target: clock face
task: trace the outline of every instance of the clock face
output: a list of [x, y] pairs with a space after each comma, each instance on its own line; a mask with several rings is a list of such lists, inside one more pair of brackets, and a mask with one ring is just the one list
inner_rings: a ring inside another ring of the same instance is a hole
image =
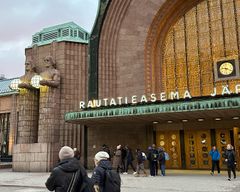
[[221, 64], [219, 68], [220, 73], [223, 75], [231, 75], [229, 74], [233, 73], [234, 69], [233, 64], [229, 62], [225, 62]]

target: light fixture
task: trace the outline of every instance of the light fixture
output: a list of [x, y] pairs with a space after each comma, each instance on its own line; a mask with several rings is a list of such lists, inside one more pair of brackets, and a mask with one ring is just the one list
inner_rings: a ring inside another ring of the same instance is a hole
[[183, 119], [182, 122], [188, 122], [188, 120], [187, 119]]
[[222, 119], [220, 118], [215, 118], [216, 121], [220, 121]]
[[19, 89], [18, 85], [22, 82], [21, 81], [20, 79], [16, 79], [12, 80], [9, 87], [13, 90], [19, 90]]
[[240, 118], [237, 116], [231, 118], [234, 120], [238, 120]]
[[168, 120], [167, 123], [173, 123], [173, 121], [172, 120]]
[[156, 121], [153, 121], [153, 124], [158, 124], [160, 122]]
[[205, 120], [203, 118], [199, 118], [198, 121], [201, 122]]
[[39, 75], [34, 75], [31, 80], [31, 85], [36, 88], [38, 88], [36, 89], [40, 88], [40, 82], [43, 78]]

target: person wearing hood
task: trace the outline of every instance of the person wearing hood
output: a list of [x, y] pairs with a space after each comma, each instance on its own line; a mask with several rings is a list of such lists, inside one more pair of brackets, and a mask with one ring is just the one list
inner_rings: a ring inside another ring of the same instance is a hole
[[233, 172], [234, 178], [235, 180], [236, 178], [236, 163], [237, 165], [236, 160], [235, 153], [233, 149], [233, 147], [230, 143], [229, 145], [228, 143], [227, 148], [224, 154], [225, 160], [225, 161], [227, 164], [228, 176], [228, 180], [231, 181], [231, 171]]
[[105, 192], [104, 185], [105, 185], [104, 180], [105, 182], [105, 170], [111, 170], [112, 168], [110, 161], [108, 160], [109, 158], [109, 154], [107, 152], [103, 151], [100, 151], [95, 155], [94, 160], [95, 166], [96, 166], [94, 170], [93, 171], [92, 178], [91, 178], [94, 185], [94, 188], [96, 192]]
[[[78, 160], [74, 157], [74, 151], [71, 147], [67, 146], [65, 146], [60, 149], [59, 153], [59, 157], [60, 161], [56, 167], [53, 170], [51, 174], [47, 180], [45, 184], [46, 186], [49, 191], [62, 192], [68, 192], [66, 191], [76, 192], [80, 190], [82, 183], [82, 178], [87, 176], [87, 174], [84, 168], [80, 165]], [[70, 185], [71, 181], [74, 177], [75, 183], [74, 181], [72, 185]]]

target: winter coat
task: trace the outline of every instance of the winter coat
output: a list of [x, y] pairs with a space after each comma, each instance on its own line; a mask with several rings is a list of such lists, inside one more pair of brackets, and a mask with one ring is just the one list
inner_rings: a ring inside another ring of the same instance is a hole
[[131, 149], [126, 149], [126, 154], [125, 161], [129, 162], [129, 163], [133, 161], [134, 159], [133, 154]]
[[116, 169], [121, 165], [122, 161], [122, 152], [120, 149], [116, 151], [113, 159], [113, 166], [111, 166], [115, 169]]
[[[67, 192], [70, 182], [74, 173], [81, 170], [83, 175], [85, 175], [87, 174], [84, 168], [80, 165], [79, 161], [75, 158], [69, 158], [71, 159], [66, 159], [61, 161], [53, 170], [50, 176], [47, 180], [45, 184], [48, 190], [58, 192]], [[80, 189], [82, 182], [82, 181], [80, 176], [77, 188], [74, 192], [76, 191], [76, 192]]]
[[209, 153], [212, 158], [213, 161], [218, 161], [220, 158], [220, 154], [218, 150], [211, 150], [210, 153]]
[[137, 163], [140, 164], [144, 163], [144, 161], [142, 151], [137, 151], [136, 160], [137, 158]]
[[227, 159], [227, 166], [230, 167], [234, 166], [236, 161], [235, 154], [234, 150], [226, 150], [224, 154], [225, 159]]
[[151, 162], [156, 162], [158, 160], [159, 156], [159, 152], [155, 149], [151, 149], [148, 154], [148, 155], [147, 159]]
[[95, 184], [99, 186], [100, 190], [100, 192], [105, 192], [104, 189], [105, 174], [105, 170], [107, 169], [111, 170], [112, 169], [110, 161], [106, 160], [102, 160], [98, 163], [100, 164], [93, 170], [92, 178], [91, 178], [94, 185], [95, 185]]

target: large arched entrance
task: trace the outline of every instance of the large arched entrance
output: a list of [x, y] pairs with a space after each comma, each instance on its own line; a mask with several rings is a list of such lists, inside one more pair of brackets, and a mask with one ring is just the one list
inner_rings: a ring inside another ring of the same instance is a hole
[[[239, 25], [240, 17], [238, 13], [240, 6], [239, 2], [235, 0], [205, 0], [201, 1], [184, 2], [179, 1], [174, 4], [168, 3], [160, 9], [151, 26], [145, 46], [145, 70], [146, 80], [145, 89], [147, 93], [156, 92], [174, 92], [179, 94], [179, 98], [183, 97], [185, 91], [189, 89], [192, 97], [205, 97], [211, 95], [212, 90], [216, 88], [216, 94], [222, 97], [222, 87], [228, 87], [231, 93], [234, 89], [236, 84], [240, 82], [239, 76], [222, 79], [218, 79], [219, 75], [217, 63], [226, 60], [234, 60], [236, 63], [236, 70], [240, 69], [238, 64], [240, 56], [239, 42], [240, 30]], [[192, 123], [193, 124], [177, 125], [170, 131], [162, 125], [157, 126], [156, 143], [161, 146], [171, 153], [172, 159], [168, 162], [168, 166], [177, 168], [181, 167], [182, 161], [184, 159], [186, 168], [208, 168], [210, 164], [210, 158], [208, 154], [213, 144], [217, 145], [220, 151], [224, 152], [227, 143], [237, 144], [237, 141], [233, 139], [238, 137], [237, 128], [226, 128], [226, 125], [218, 126], [215, 122], [212, 125]], [[162, 16], [162, 9], [168, 9], [169, 13]], [[180, 158], [180, 155], [186, 154], [185, 158]], [[194, 118], [199, 118], [199, 122], [203, 120], [199, 116]], [[171, 99], [169, 94], [167, 99]], [[220, 163], [223, 164], [224, 158]], [[179, 130], [184, 128], [184, 131]]]

